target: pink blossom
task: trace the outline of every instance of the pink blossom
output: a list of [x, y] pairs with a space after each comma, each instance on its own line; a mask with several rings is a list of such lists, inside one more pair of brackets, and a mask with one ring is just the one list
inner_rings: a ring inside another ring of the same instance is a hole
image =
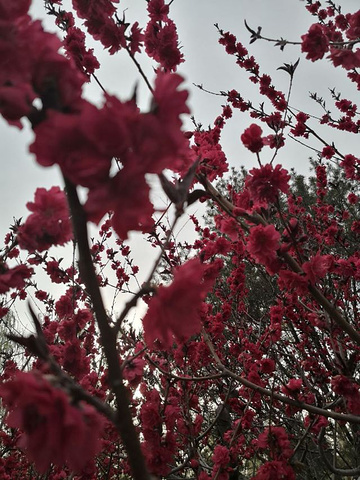
[[345, 155], [344, 159], [341, 161], [340, 166], [344, 168], [346, 178], [355, 180], [356, 179], [360, 179], [360, 159], [356, 158], [353, 154], [347, 154], [349, 155]]
[[9, 313], [9, 308], [5, 307], [3, 307], [0, 303], [0, 319], [2, 318]]
[[262, 449], [269, 449], [272, 451], [272, 455], [280, 459], [285, 459], [290, 458], [293, 452], [289, 440], [288, 435], [283, 427], [272, 426], [265, 429], [259, 436], [257, 442], [258, 447]]
[[100, 448], [100, 437], [103, 421], [97, 412], [91, 406], [84, 404], [76, 406], [70, 403], [70, 399], [63, 390], [53, 387], [38, 371], [28, 372], [18, 372], [14, 378], [0, 386], [0, 394], [9, 411], [6, 421], [11, 428], [18, 428], [23, 432], [20, 438], [19, 447], [25, 450], [30, 461], [35, 462], [37, 468], [40, 473], [44, 473], [52, 463], [58, 466], [68, 465], [71, 470], [79, 473], [94, 457]]
[[8, 268], [6, 264], [0, 263], [0, 294], [3, 294], [7, 292], [12, 288], [21, 289], [25, 286], [25, 280], [31, 277], [33, 270], [27, 266], [22, 264], [16, 266], [12, 268]]
[[142, 404], [140, 414], [140, 419], [143, 425], [145, 432], [153, 430], [158, 428], [162, 423], [162, 419], [160, 413], [160, 402], [161, 402], [159, 394], [157, 390], [153, 389], [145, 394], [146, 401]]
[[212, 458], [213, 463], [216, 465], [217, 469], [226, 467], [230, 461], [230, 455], [229, 451], [226, 447], [221, 445], [217, 445], [214, 449], [214, 452]]
[[153, 212], [153, 207], [149, 199], [149, 188], [143, 175], [130, 172], [125, 168], [120, 171], [110, 180], [97, 188], [92, 189], [89, 193], [85, 208], [87, 212], [89, 220], [98, 223], [108, 211], [113, 211], [112, 224], [114, 229], [121, 239], [127, 239], [129, 230], [149, 231], [153, 224], [152, 216]]
[[72, 26], [67, 29], [67, 34], [64, 41], [64, 47], [66, 51], [67, 56], [73, 60], [79, 70], [84, 73], [90, 78], [90, 75], [94, 73], [94, 71], [100, 67], [100, 65], [93, 53], [93, 49], [86, 49], [85, 44], [85, 33], [75, 26]]
[[[219, 38], [219, 43], [225, 46], [225, 49], [228, 54], [235, 54], [237, 51], [236, 41], [236, 37], [232, 34], [229, 32], [224, 32], [226, 33], [222, 33], [222, 35], [220, 39]], [[242, 55], [243, 56], [247, 54], [247, 52]]]
[[186, 340], [191, 336], [199, 333], [202, 325], [200, 319], [199, 310], [209, 288], [212, 282], [203, 280], [206, 266], [200, 263], [199, 259], [191, 259], [175, 271], [173, 282], [168, 286], [160, 286], [155, 295], [150, 302], [148, 311], [143, 321], [145, 339], [148, 345], [151, 345], [157, 338], [161, 343], [165, 348], [171, 347], [175, 338], [178, 342]]
[[224, 173], [228, 171], [228, 164], [226, 156], [220, 144], [220, 127], [215, 127], [206, 131], [196, 131], [194, 135], [194, 144], [192, 147], [193, 152], [196, 154], [196, 158], [200, 158], [201, 161], [200, 166], [200, 171], [206, 175], [210, 182], [211, 181], [218, 177], [222, 177]]
[[159, 21], [165, 22], [168, 20], [169, 6], [170, 5], [165, 4], [164, 0], [150, 0], [148, 3], [147, 8], [150, 17], [152, 21], [156, 22]]
[[75, 338], [70, 341], [66, 342], [62, 350], [63, 360], [63, 366], [65, 370], [78, 380], [82, 379], [85, 375], [89, 373], [90, 361], [89, 357], [86, 354], [86, 350], [81, 345], [79, 339]]
[[322, 151], [322, 157], [329, 159], [330, 159], [335, 155], [335, 151], [333, 147], [328, 145], [324, 147]]
[[236, 220], [230, 217], [226, 216], [222, 215], [217, 215], [215, 218], [216, 226], [220, 231], [228, 236], [232, 241], [236, 241], [238, 238], [240, 233], [239, 229], [239, 225], [237, 224]]
[[273, 225], [262, 226], [262, 224], [251, 228], [247, 244], [247, 250], [257, 263], [263, 264], [268, 269], [269, 273], [275, 273], [279, 267], [276, 252], [280, 246], [279, 242], [280, 238], [280, 235]]
[[51, 261], [48, 261], [46, 267], [46, 271], [48, 275], [49, 275], [52, 282], [57, 284], [64, 283], [68, 280], [68, 276], [64, 270], [63, 270], [59, 267], [59, 263], [55, 260]]
[[61, 319], [66, 318], [70, 316], [74, 313], [74, 309], [75, 305], [74, 298], [70, 295], [62, 295], [55, 305], [55, 311], [60, 320]]
[[328, 50], [329, 46], [329, 40], [324, 32], [324, 28], [319, 24], [313, 24], [310, 28], [307, 34], [302, 36], [302, 52], [308, 53], [307, 54], [306, 58], [312, 61], [318, 60], [322, 58]]
[[359, 10], [353, 14], [351, 14], [347, 16], [347, 20], [349, 24], [349, 28], [346, 32], [346, 36], [351, 40], [355, 40], [359, 38], [360, 38], [360, 10]]
[[15, 2], [10, 2], [6, 0], [0, 0], [0, 17], [1, 21], [13, 21], [18, 18], [27, 14], [29, 8], [32, 0], [18, 0]]
[[251, 480], [295, 480], [295, 475], [293, 469], [284, 461], [270, 461], [262, 465], [255, 476]]
[[[79, 113], [71, 115], [53, 111], [49, 112], [46, 119], [37, 126], [34, 130], [36, 136], [34, 142], [30, 147], [30, 151], [36, 155], [38, 163], [43, 166], [50, 166], [58, 164], [68, 179], [77, 185], [81, 185], [90, 188], [100, 183], [106, 179], [111, 166], [111, 155], [120, 156], [118, 144], [123, 145], [122, 137], [127, 138], [127, 128], [124, 132], [117, 124], [116, 134], [114, 130], [114, 123], [120, 123], [118, 114], [115, 118], [114, 111], [112, 120], [107, 122], [109, 115], [104, 119], [103, 111], [105, 107], [100, 111], [90, 103], [84, 102]], [[113, 139], [110, 144], [108, 139], [111, 134]], [[116, 141], [117, 151], [113, 146]], [[123, 115], [119, 118], [122, 120]], [[104, 124], [106, 122], [106, 130]]]
[[329, 270], [331, 266], [333, 261], [331, 255], [321, 255], [317, 254], [308, 261], [303, 264], [302, 269], [306, 274], [306, 278], [313, 284], [319, 280], [324, 277]]
[[178, 65], [185, 61], [179, 48], [177, 31], [175, 23], [171, 20], [167, 19], [166, 23], [150, 21], [145, 29], [144, 40], [146, 53], [163, 67], [167, 71], [175, 71]]
[[155, 80], [154, 97], [155, 106], [154, 113], [158, 118], [165, 121], [164, 124], [165, 127], [168, 120], [173, 125], [181, 126], [180, 115], [184, 113], [191, 113], [186, 103], [188, 96], [188, 92], [185, 90], [179, 90], [178, 87], [183, 83], [184, 79], [179, 75], [159, 72]]
[[299, 393], [301, 389], [302, 385], [302, 381], [303, 380], [299, 379], [291, 378], [285, 387], [284, 385], [282, 388], [283, 393], [290, 395], [293, 395]]
[[241, 140], [246, 148], [248, 148], [251, 152], [256, 153], [260, 152], [264, 144], [263, 138], [261, 137], [262, 133], [262, 128], [255, 124], [251, 124], [244, 132], [241, 136]]
[[264, 358], [266, 359], [261, 360], [261, 372], [267, 374], [271, 374], [275, 369], [275, 362], [274, 360], [269, 358]]
[[330, 57], [335, 67], [342, 66], [344, 69], [349, 70], [360, 67], [360, 49], [353, 50], [342, 48], [344, 49], [336, 48], [331, 48], [330, 53]]
[[354, 381], [343, 375], [338, 375], [333, 377], [331, 381], [331, 385], [333, 390], [336, 394], [341, 395], [346, 399], [346, 402], [349, 412], [359, 416], [360, 412], [360, 398], [359, 385], [354, 382]]
[[288, 171], [284, 169], [279, 165], [274, 168], [269, 163], [258, 168], [255, 168], [250, 171], [250, 175], [246, 176], [245, 185], [249, 192], [251, 199], [255, 202], [275, 203], [278, 198], [280, 192], [287, 193], [289, 189], [289, 185], [290, 175], [288, 175]]
[[53, 245], [63, 245], [72, 239], [72, 227], [66, 197], [63, 191], [58, 187], [53, 187], [49, 190], [42, 188], [36, 189], [34, 202], [28, 202], [27, 207], [32, 213], [27, 219], [23, 225], [19, 227], [17, 234], [17, 239], [20, 247], [30, 252], [47, 250]]
[[18, 120], [22, 117], [28, 115], [31, 110], [33, 101], [36, 97], [30, 85], [26, 83], [15, 85], [17, 86], [11, 85], [0, 86], [0, 110], [1, 114], [10, 124], [15, 125], [21, 128], [21, 124]]
[[348, 202], [353, 205], [354, 205], [358, 202], [359, 198], [356, 194], [352, 193], [350, 193], [347, 198]]
[[133, 56], [137, 52], [141, 53], [141, 49], [144, 36], [138, 22], [136, 22], [132, 25], [131, 29], [130, 46], [130, 52]]
[[81, 0], [73, 0], [73, 7], [76, 11], [79, 18], [84, 18], [88, 31], [95, 39], [100, 40], [104, 47], [109, 49], [109, 53], [113, 54], [122, 48], [126, 46], [125, 31], [125, 24], [117, 25], [112, 17], [116, 10], [116, 9], [113, 3], [118, 3], [118, 0], [99, 0], [95, 1]]
[[139, 384], [142, 378], [145, 364], [146, 363], [144, 359], [139, 357], [134, 358], [136, 359], [132, 359], [126, 363], [123, 373], [124, 378], [128, 381], [130, 386], [135, 387]]

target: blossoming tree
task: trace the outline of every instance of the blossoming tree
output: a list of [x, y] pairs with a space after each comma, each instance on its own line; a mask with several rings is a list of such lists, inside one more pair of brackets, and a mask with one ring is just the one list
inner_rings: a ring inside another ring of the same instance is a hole
[[[0, 257], [1, 316], [6, 320], [13, 301], [25, 299], [31, 289], [45, 314], [42, 319], [29, 304], [35, 333], [29, 336], [11, 332], [8, 338], [24, 348], [24, 362], [5, 359], [0, 390], [4, 411], [0, 468], [2, 478], [36, 478], [121, 478], [150, 479], [152, 474], [160, 477], [214, 479], [240, 478], [269, 479], [315, 478], [320, 468], [322, 477], [358, 475], [360, 401], [358, 365], [360, 354], [359, 300], [360, 260], [358, 248], [360, 225], [358, 208], [360, 160], [350, 152], [343, 152], [314, 129], [309, 113], [293, 109], [289, 97], [298, 62], [281, 67], [289, 76], [289, 95], [279, 91], [241, 42], [218, 26], [219, 42], [257, 87], [264, 101], [257, 107], [235, 90], [220, 93], [224, 104], [212, 127], [206, 130], [196, 124], [192, 132], [182, 130], [182, 115], [190, 113], [181, 76], [174, 72], [184, 60], [169, 6], [164, 0], [150, 0], [145, 4], [149, 19], [144, 29], [119, 17], [115, 0], [72, 0], [72, 12], [64, 10], [59, 0], [44, 3], [63, 35], [62, 41], [28, 16], [30, 0], [0, 1], [0, 113], [13, 126], [29, 121], [36, 136], [30, 148], [40, 166], [59, 166], [65, 187], [39, 188], [27, 205], [30, 215], [10, 230]], [[360, 89], [360, 12], [344, 14], [333, 2], [307, 1], [306, 7], [315, 22], [296, 44], [311, 62], [327, 57]], [[135, 93], [127, 102], [105, 92], [102, 106], [96, 106], [82, 97], [82, 86], [95, 77], [99, 64], [92, 51], [86, 48], [86, 34], [75, 25], [74, 15], [83, 21], [84, 30], [113, 54], [124, 49], [135, 64], [152, 97], [150, 110], [140, 112]], [[214, 185], [229, 168], [219, 140], [223, 129], [235, 110], [251, 113], [252, 120], [239, 138], [254, 157], [254, 165], [238, 189], [229, 182], [224, 194]], [[288, 134], [304, 143], [311, 137], [317, 141], [315, 202], [307, 203], [283, 166], [274, 164], [279, 151], [286, 147]], [[112, 314], [104, 307], [103, 288], [112, 289], [118, 297], [139, 274], [127, 241], [130, 230], [144, 232], [159, 252], [148, 278], [140, 284], [120, 314]], [[198, 201], [210, 201], [217, 209], [213, 231], [192, 219], [200, 238], [178, 249], [172, 234], [188, 205]], [[331, 131], [359, 132], [358, 106], [333, 91], [335, 114], [328, 109], [321, 98], [313, 96], [326, 112], [318, 121]], [[157, 174], [174, 211], [170, 229], [155, 219], [146, 174]], [[149, 305], [139, 334], [129, 326], [128, 315], [141, 298]], [[49, 255], [49, 249], [72, 242], [78, 255], [69, 262]], [[41, 286], [36, 274], [43, 269], [52, 283], [65, 287], [59, 299]], [[141, 69], [141, 55], [152, 58], [157, 73], [152, 83]], [[283, 49], [290, 41], [266, 38], [247, 25], [252, 41], [272, 41]], [[89, 223], [99, 225], [99, 238], [89, 241]], [[261, 157], [266, 148], [273, 153], [271, 162], [264, 164]], [[335, 204], [334, 196], [341, 180], [343, 186]], [[260, 299], [254, 306], [254, 290]]]

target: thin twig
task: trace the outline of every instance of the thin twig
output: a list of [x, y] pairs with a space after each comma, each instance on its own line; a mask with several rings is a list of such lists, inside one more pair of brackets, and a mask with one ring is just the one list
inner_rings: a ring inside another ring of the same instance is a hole
[[135, 307], [139, 299], [144, 295], [150, 293], [153, 289], [151, 282], [156, 271], [163, 256], [164, 252], [164, 247], [169, 241], [175, 227], [182, 213], [176, 210], [175, 218], [167, 234], [166, 238], [164, 242], [164, 246], [161, 244], [161, 251], [154, 263], [153, 267], [147, 279], [143, 284], [142, 288], [127, 302], [123, 310], [119, 316], [117, 320], [114, 329], [117, 334], [120, 328], [123, 321], [131, 309]]

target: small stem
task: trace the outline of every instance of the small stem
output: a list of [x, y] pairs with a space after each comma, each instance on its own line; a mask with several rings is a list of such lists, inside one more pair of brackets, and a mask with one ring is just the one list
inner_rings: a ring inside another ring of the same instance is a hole
[[[302, 42], [298, 41], [291, 41], [283, 39], [276, 39], [268, 37], [265, 37], [260, 34], [259, 31], [255, 33], [255, 31], [250, 30], [246, 23], [246, 25], [248, 30], [252, 32], [252, 36], [257, 40], [263, 40], [271, 43], [275, 43], [279, 45], [294, 45], [294, 46], [298, 45], [302, 45]], [[360, 42], [360, 40], [356, 39], [356, 40], [345, 41], [341, 42], [329, 42], [329, 46], [338, 47], [351, 47]]]
[[[283, 115], [282, 123], [282, 127], [279, 135], [277, 131], [276, 133], [277, 135], [280, 140], [283, 135], [286, 123], [287, 112], [289, 111], [289, 105], [292, 89], [293, 84], [293, 80], [295, 68], [294, 69], [292, 73], [290, 73], [290, 80], [288, 92], [286, 102], [286, 108]], [[279, 149], [279, 145], [277, 144], [274, 154], [270, 162], [271, 165], [274, 161], [278, 153]]]
[[103, 92], [104, 93], [106, 94], [107, 93], [105, 89], [102, 84], [94, 73], [91, 74], [91, 75], [94, 79]]
[[[114, 329], [118, 334], [122, 322], [130, 310], [137, 305], [138, 300], [144, 295], [149, 293], [153, 290], [151, 286], [151, 282], [153, 277], [164, 254], [164, 246], [161, 245], [161, 251], [159, 255], [155, 261], [152, 269], [147, 279], [143, 284], [142, 288], [135, 294], [133, 298], [126, 303], [125, 307], [120, 315], [117, 320]], [[182, 213], [176, 210], [175, 218], [167, 234], [164, 244], [166, 246], [180, 217]]]
[[154, 91], [149, 81], [140, 64], [136, 59], [135, 57], [130, 51], [128, 47], [126, 47], [126, 50], [137, 68], [139, 72], [146, 84], [151, 93], [154, 94]]
[[179, 381], [186, 382], [201, 382], [215, 379], [222, 378], [224, 375], [221, 373], [217, 373], [199, 377], [195, 376], [180, 376], [173, 373], [171, 373], [167, 371], [161, 367], [153, 360], [151, 358], [147, 353], [146, 355], [146, 359], [158, 370], [164, 375], [168, 377], [169, 378]]

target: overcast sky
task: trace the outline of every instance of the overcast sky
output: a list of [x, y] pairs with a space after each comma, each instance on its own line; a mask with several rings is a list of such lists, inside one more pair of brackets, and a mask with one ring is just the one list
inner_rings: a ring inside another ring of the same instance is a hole
[[[226, 55], [222, 46], [218, 44], [218, 35], [213, 23], [218, 23], [222, 29], [231, 31], [248, 47], [249, 35], [244, 26], [244, 18], [253, 29], [261, 25], [265, 36], [298, 40], [315, 20], [305, 9], [301, 0], [210, 0], [175, 0], [171, 6], [170, 15], [176, 23], [186, 62], [177, 71], [185, 77], [187, 86], [191, 93], [189, 102], [191, 110], [197, 121], [206, 126], [211, 123], [221, 110], [222, 99], [199, 91], [192, 83], [203, 84], [205, 88], [214, 91], [236, 89], [256, 103], [260, 100], [255, 87], [246, 80], [246, 75], [235, 65], [234, 58]], [[48, 186], [59, 183], [56, 167], [48, 169], [38, 167], [27, 149], [33, 137], [26, 123], [23, 131], [10, 127], [0, 118], [0, 134], [2, 167], [0, 197], [2, 207], [0, 229], [2, 237], [12, 219], [26, 214], [25, 205], [32, 197], [37, 186]], [[305, 60], [298, 47], [286, 47], [284, 53], [269, 43], [258, 41], [249, 47], [265, 73], [269, 73], [273, 78], [276, 86], [286, 91], [288, 76], [285, 72], [276, 70], [280, 65], [301, 59], [295, 78], [291, 103], [294, 107], [306, 109], [315, 114], [320, 113], [319, 108], [308, 100], [308, 91], [316, 91], [329, 98], [327, 88], [337, 86], [343, 91], [344, 87], [355, 100], [357, 92], [346, 79], [344, 70], [332, 68], [327, 60], [314, 63]], [[139, 81], [139, 96], [143, 109], [149, 104], [149, 93], [139, 77], [135, 68], [124, 51], [110, 57], [97, 42], [88, 42], [94, 48], [102, 66], [97, 74], [107, 90], [123, 99], [130, 97], [135, 83]], [[240, 135], [251, 121], [246, 114], [236, 114], [224, 131], [223, 146], [231, 165], [236, 166], [243, 164], [250, 168], [255, 158], [241, 146]], [[289, 143], [288, 147], [279, 153], [278, 162], [306, 173], [309, 153]], [[145, 27], [147, 20], [145, 0], [121, 0], [119, 4], [120, 13], [124, 10], [128, 21], [138, 20]], [[35, 18], [44, 18], [47, 29], [56, 31], [52, 17], [45, 17], [42, 0], [34, 0], [31, 12]], [[85, 88], [86, 97], [95, 102], [101, 99], [101, 91], [95, 83]], [[138, 56], [149, 77], [153, 77], [151, 62], [144, 57]], [[356, 11], [359, 6], [358, 0], [345, 0], [344, 5], [350, 12]], [[350, 141], [355, 147], [355, 139], [348, 134], [337, 140], [345, 147]]]
[[[256, 105], [261, 101], [254, 86], [247, 80], [247, 76], [235, 64], [234, 58], [226, 55], [222, 46], [218, 44], [218, 35], [213, 23], [218, 23], [220, 28], [231, 31], [254, 55], [261, 67], [262, 71], [271, 75], [277, 88], [287, 92], [289, 76], [284, 72], [276, 69], [284, 63], [294, 63], [300, 56], [300, 63], [295, 76], [291, 105], [310, 113], [321, 115], [319, 107], [309, 100], [309, 90], [329, 99], [328, 87], [335, 87], [347, 97], [356, 101], [358, 93], [346, 78], [345, 70], [332, 68], [327, 60], [313, 63], [306, 61], [299, 48], [288, 46], [283, 53], [271, 44], [261, 41], [249, 46], [249, 35], [244, 26], [244, 19], [255, 29], [261, 25], [264, 36], [298, 40], [315, 20], [305, 9], [305, 2], [297, 0], [180, 0], [174, 0], [170, 9], [170, 16], [176, 23], [185, 61], [177, 71], [184, 76], [190, 95], [189, 106], [197, 121], [207, 127], [221, 111], [222, 98], [205, 94], [192, 84], [203, 84], [204, 88], [214, 91], [237, 89], [245, 99], [250, 98]], [[26, 217], [26, 202], [32, 200], [36, 187], [62, 185], [56, 168], [39, 168], [27, 150], [33, 136], [26, 122], [22, 131], [8, 125], [0, 118], [1, 161], [0, 194], [1, 209], [0, 228], [0, 239], [4, 237], [13, 218]], [[110, 57], [100, 44], [89, 41], [87, 45], [94, 48], [101, 65], [97, 75], [108, 92], [117, 95], [122, 99], [129, 98], [137, 81], [141, 108], [146, 108], [150, 101], [149, 94], [136, 69], [124, 51]], [[239, 136], [252, 121], [247, 114], [235, 114], [225, 129], [222, 144], [231, 165], [237, 167], [244, 165], [249, 168], [255, 164], [255, 156], [242, 147]], [[290, 141], [286, 148], [280, 150], [277, 161], [288, 168], [294, 167], [297, 171], [307, 174], [309, 165], [308, 158], [311, 152]], [[120, 17], [123, 11], [130, 22], [139, 21], [141, 27], [145, 27], [147, 22], [146, 0], [120, 0], [119, 7]], [[325, 138], [329, 141], [336, 140], [344, 154], [358, 149], [358, 140], [349, 134], [338, 136], [335, 131], [324, 131]], [[45, 19], [46, 29], [56, 32], [52, 17], [45, 17], [42, 0], [34, 0], [31, 11], [34, 18]], [[101, 101], [102, 94], [97, 84], [88, 84], [85, 89], [85, 97], [94, 102]], [[149, 78], [153, 78], [153, 64], [143, 56], [137, 56]], [[343, 0], [344, 13], [359, 10], [359, 0]], [[271, 158], [269, 149], [262, 158], [266, 162], [266, 153]], [[70, 4], [65, 0], [64, 6]]]

